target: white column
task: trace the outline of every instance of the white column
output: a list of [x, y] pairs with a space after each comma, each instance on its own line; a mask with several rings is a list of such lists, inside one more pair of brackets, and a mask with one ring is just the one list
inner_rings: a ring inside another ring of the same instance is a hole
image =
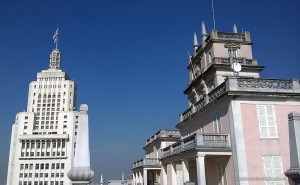
[[161, 185], [167, 185], [167, 165], [163, 165], [162, 163], [161, 168]]
[[172, 183], [170, 184], [174, 185], [177, 185], [177, 181], [176, 170], [176, 163], [172, 162], [171, 165], [171, 171]]
[[141, 181], [140, 180], [139, 172], [136, 172], [136, 182], [137, 184]]
[[133, 172], [133, 185], [136, 185], [136, 179], [135, 172]]
[[205, 168], [205, 155], [197, 154], [196, 158], [197, 174], [198, 185], [206, 185], [206, 181]]
[[147, 169], [144, 168], [143, 171], [143, 185], [147, 185]]
[[142, 184], [143, 182], [143, 178], [140, 170], [139, 173], [139, 183]]
[[188, 160], [186, 159], [182, 159], [181, 163], [182, 161], [182, 173], [183, 183], [188, 182], [189, 182], [190, 179], [189, 178], [188, 164]]

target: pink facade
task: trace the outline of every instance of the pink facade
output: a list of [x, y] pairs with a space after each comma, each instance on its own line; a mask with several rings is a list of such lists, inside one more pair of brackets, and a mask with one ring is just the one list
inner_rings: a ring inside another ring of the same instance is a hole
[[[289, 141], [288, 134], [289, 136], [288, 127], [287, 116], [290, 112], [295, 111], [300, 111], [300, 105], [294, 105], [296, 106], [288, 105], [274, 105], [278, 134], [278, 138], [272, 139], [266, 139], [260, 138], [258, 117], [257, 113], [256, 104], [251, 104], [241, 103], [241, 111], [242, 115], [243, 125], [245, 144], [248, 173], [249, 177], [264, 177], [263, 168], [262, 157], [270, 155], [277, 156], [281, 156], [282, 162], [283, 171], [286, 171], [290, 166]], [[260, 185], [262, 181], [251, 181], [249, 185]], [[286, 184], [288, 184], [288, 180], [286, 177]]]
[[[188, 68], [190, 76], [190, 81], [184, 93], [187, 95], [189, 108], [180, 115], [180, 120], [176, 127], [181, 133], [180, 139], [175, 142], [166, 142], [160, 145], [160, 185], [267, 185], [271, 184], [282, 185], [291, 184], [283, 174], [290, 166], [288, 120], [288, 114], [293, 111], [300, 111], [300, 80], [261, 79], [259, 73], [265, 68], [258, 65], [257, 60], [252, 58], [252, 43], [249, 32], [237, 33], [235, 26], [232, 33], [219, 32], [213, 29], [208, 37], [202, 22], [201, 46], [197, 44], [196, 35], [195, 36], [194, 54], [189, 59]], [[148, 145], [146, 150], [149, 157], [153, 156], [153, 149]], [[241, 66], [241, 70], [231, 67], [234, 66]]]

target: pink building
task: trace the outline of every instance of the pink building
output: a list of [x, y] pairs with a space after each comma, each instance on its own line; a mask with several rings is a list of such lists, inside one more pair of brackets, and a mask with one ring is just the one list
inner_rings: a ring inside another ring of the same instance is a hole
[[199, 45], [195, 34], [194, 39], [194, 54], [190, 57], [188, 66], [190, 77], [190, 82], [184, 92], [188, 97], [189, 108], [180, 115], [180, 121], [175, 127], [180, 130], [181, 138], [178, 142], [162, 149], [160, 179], [161, 185], [234, 185], [286, 185], [290, 183], [284, 174], [290, 165], [288, 129], [288, 114], [292, 111], [300, 111], [300, 80], [266, 79], [260, 79], [259, 73], [264, 67], [258, 65], [257, 61], [252, 56], [252, 43], [249, 32], [238, 33], [234, 24], [233, 33], [220, 32], [213, 29], [207, 37], [204, 23], [202, 23], [202, 31], [201, 44]]
[[148, 139], [146, 140], [144, 148], [146, 155], [144, 158], [137, 161], [133, 163], [133, 185], [138, 185], [147, 184], [152, 185], [161, 183], [160, 173], [161, 167], [161, 162], [159, 161], [162, 155], [162, 149], [176, 142], [180, 139], [180, 134], [179, 130], [168, 130], [162, 129]]

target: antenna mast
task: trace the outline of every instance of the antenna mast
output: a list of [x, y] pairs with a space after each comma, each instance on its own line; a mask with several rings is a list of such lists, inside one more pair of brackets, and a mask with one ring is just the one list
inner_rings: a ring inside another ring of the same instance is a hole
[[212, 12], [213, 20], [214, 30], [215, 28], [215, 22], [214, 9], [214, 0], [212, 0]]

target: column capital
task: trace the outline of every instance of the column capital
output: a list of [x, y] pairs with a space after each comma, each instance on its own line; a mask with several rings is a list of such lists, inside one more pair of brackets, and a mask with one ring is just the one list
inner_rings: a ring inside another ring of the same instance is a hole
[[207, 155], [200, 153], [198, 153], [194, 156], [199, 157], [205, 157]]

